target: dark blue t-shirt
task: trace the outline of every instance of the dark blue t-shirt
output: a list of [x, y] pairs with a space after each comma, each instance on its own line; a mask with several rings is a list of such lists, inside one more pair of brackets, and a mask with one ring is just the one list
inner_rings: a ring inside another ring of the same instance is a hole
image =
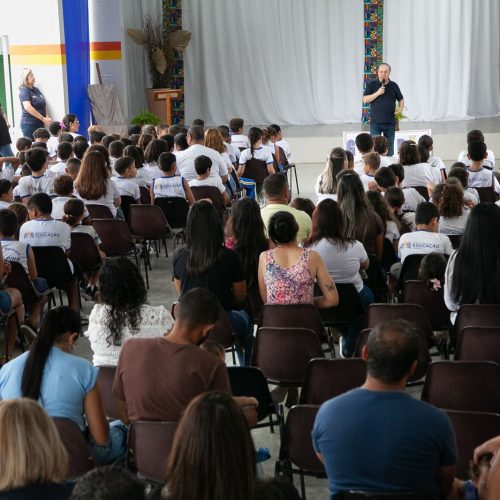
[[434, 407], [400, 391], [372, 391], [364, 389], [355, 389], [323, 404], [317, 415], [312, 435], [314, 449], [323, 456], [329, 483], [330, 499], [341, 491], [353, 489], [370, 491], [403, 492], [412, 491], [434, 495], [438, 499], [436, 479], [438, 468], [454, 465], [457, 461], [457, 455], [454, 431], [447, 415]]
[[[385, 93], [370, 103], [370, 117], [372, 123], [395, 123], [395, 119], [394, 114], [396, 101], [402, 100], [403, 96], [398, 85], [390, 80], [385, 86]], [[363, 95], [370, 95], [375, 93], [383, 84], [377, 79], [369, 82], [367, 84]]]
[[39, 120], [30, 114], [24, 109], [23, 104], [24, 101], [30, 101], [32, 105], [42, 116], [46, 116], [46, 103], [45, 99], [43, 95], [37, 87], [30, 88], [26, 86], [22, 86], [20, 89], [20, 94], [19, 94], [21, 105], [22, 110], [21, 121], [21, 125], [40, 125], [40, 127], [44, 127], [43, 121]]

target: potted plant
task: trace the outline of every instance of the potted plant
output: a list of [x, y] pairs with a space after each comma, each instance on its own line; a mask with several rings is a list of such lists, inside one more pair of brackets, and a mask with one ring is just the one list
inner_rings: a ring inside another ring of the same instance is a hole
[[[395, 114], [395, 118], [396, 122], [395, 126], [395, 130], [398, 131], [400, 130], [400, 121], [404, 119], [407, 119], [407, 116], [403, 114], [403, 111], [396, 111]], [[398, 106], [396, 104], [396, 110], [398, 110]], [[407, 108], [405, 107], [402, 109], [404, 110]]]
[[140, 111], [142, 112], [131, 119], [131, 124], [136, 125], [140, 125], [141, 127], [145, 125], [157, 125], [161, 123], [161, 121], [159, 117], [153, 113], [149, 111]]
[[146, 89], [146, 93], [149, 109], [157, 115], [161, 117], [165, 117], [165, 103], [161, 101], [154, 101], [153, 96], [153, 92], [162, 89], [172, 89], [173, 67], [175, 52], [182, 52], [189, 44], [191, 37], [191, 33], [187, 31], [181, 30], [169, 31], [164, 29], [161, 18], [155, 18], [149, 14], [143, 17], [143, 30], [128, 28], [127, 32], [134, 42], [144, 47], [147, 58], [152, 89]]

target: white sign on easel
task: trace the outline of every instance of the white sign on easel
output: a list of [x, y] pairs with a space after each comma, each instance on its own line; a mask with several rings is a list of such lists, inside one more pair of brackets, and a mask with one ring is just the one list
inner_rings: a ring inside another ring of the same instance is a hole
[[[402, 142], [407, 140], [411, 140], [418, 143], [419, 138], [424, 135], [428, 135], [431, 136], [431, 129], [423, 129], [421, 130], [401, 130], [395, 132], [394, 149], [395, 155], [396, 155]], [[357, 149], [355, 144], [355, 140], [356, 136], [362, 133], [368, 133], [365, 131], [350, 131], [346, 132], [343, 132], [343, 141], [344, 149], [349, 150], [355, 156], [359, 153]]]

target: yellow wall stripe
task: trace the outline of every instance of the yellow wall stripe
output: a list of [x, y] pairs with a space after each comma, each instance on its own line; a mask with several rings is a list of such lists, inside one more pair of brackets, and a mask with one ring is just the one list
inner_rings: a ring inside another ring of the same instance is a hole
[[11, 54], [10, 60], [13, 65], [24, 65], [28, 67], [32, 65], [66, 65], [66, 57], [64, 54], [44, 55], [35, 54], [27, 55], [17, 55]]
[[94, 61], [97, 60], [119, 60], [123, 57], [122, 56], [121, 50], [100, 50], [96, 51], [90, 51], [90, 59]]

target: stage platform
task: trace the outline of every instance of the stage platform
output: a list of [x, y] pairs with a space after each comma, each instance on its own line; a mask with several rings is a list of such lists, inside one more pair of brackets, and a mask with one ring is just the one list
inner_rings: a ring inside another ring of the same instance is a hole
[[[483, 118], [468, 120], [440, 122], [410, 122], [406, 120], [401, 123], [401, 130], [431, 129], [434, 142], [434, 153], [442, 158], [448, 167], [457, 160], [459, 152], [466, 149], [466, 133], [473, 129], [479, 129], [483, 131], [488, 148], [494, 152], [496, 157], [500, 159], [500, 117]], [[358, 123], [353, 124], [317, 125], [290, 125], [282, 127], [284, 138], [290, 143], [294, 163], [302, 165], [324, 163], [332, 147], [342, 146], [343, 131], [369, 130], [369, 126]], [[499, 169], [499, 161], [495, 169]]]

